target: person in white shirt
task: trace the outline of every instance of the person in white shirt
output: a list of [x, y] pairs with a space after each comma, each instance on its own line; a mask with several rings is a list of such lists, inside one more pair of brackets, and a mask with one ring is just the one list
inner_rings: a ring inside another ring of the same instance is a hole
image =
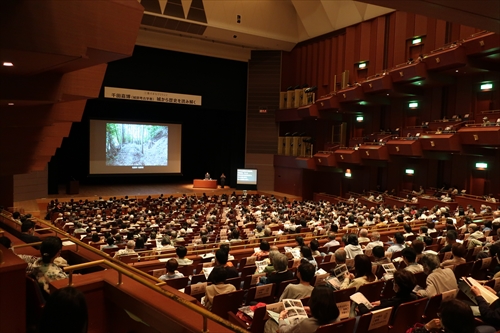
[[340, 244], [336, 239], [336, 233], [332, 231], [330, 231], [328, 235], [329, 242], [328, 242], [324, 245], [327, 249], [328, 252], [329, 250], [329, 248], [332, 247], [340, 245]]
[[374, 248], [376, 246], [383, 246], [384, 245], [382, 241], [380, 241], [380, 233], [375, 231], [371, 233], [371, 239], [372, 241], [366, 245], [365, 250], [369, 250]]
[[401, 252], [403, 260], [407, 266], [406, 265], [405, 270], [409, 271], [412, 273], [416, 273], [423, 272], [423, 266], [417, 263], [416, 262], [417, 254], [415, 250], [413, 248], [409, 247], [402, 250]]
[[115, 253], [114, 258], [115, 258], [126, 255], [131, 255], [136, 254], [135, 249], [134, 251], [135, 246], [135, 242], [133, 240], [129, 240], [127, 243], [126, 248], [120, 250]]
[[358, 241], [359, 243], [370, 242], [370, 238], [368, 238], [368, 230], [363, 228], [363, 229], [360, 230]]
[[364, 254], [362, 249], [358, 242], [358, 237], [354, 234], [349, 234], [347, 238], [347, 245], [345, 246], [346, 256], [347, 259], [353, 259], [357, 256], [355, 255]]
[[396, 232], [394, 236], [394, 239], [395, 243], [387, 249], [387, 252], [398, 252], [403, 250], [404, 248], [404, 239], [403, 235], [399, 232]]

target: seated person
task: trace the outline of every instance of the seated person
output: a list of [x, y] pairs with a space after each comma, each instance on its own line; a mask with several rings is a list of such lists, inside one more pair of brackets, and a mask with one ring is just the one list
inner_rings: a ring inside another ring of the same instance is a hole
[[380, 233], [375, 231], [371, 233], [371, 242], [366, 245], [365, 250], [369, 249], [373, 249], [376, 246], [381, 246], [383, 247], [384, 245], [382, 241], [380, 241]]
[[358, 237], [354, 234], [349, 234], [347, 238], [347, 244], [344, 249], [346, 253], [346, 258], [349, 259], [353, 259], [359, 254], [363, 254], [363, 251], [361, 247], [358, 242]]
[[389, 307], [393, 307], [392, 315], [394, 315], [398, 306], [404, 303], [416, 300], [418, 299], [417, 295], [412, 292], [416, 285], [416, 280], [414, 274], [406, 270], [399, 270], [399, 271], [394, 272], [393, 290], [397, 294], [391, 298], [378, 301], [370, 303], [375, 307], [369, 310], [366, 306], [362, 304], [358, 305], [358, 309], [360, 314], [364, 314], [373, 311]]
[[80, 333], [87, 332], [88, 324], [88, 310], [85, 295], [77, 289], [72, 287], [67, 287], [54, 291], [47, 301], [44, 307], [39, 326], [38, 333]]
[[364, 284], [372, 282], [377, 281], [377, 277], [373, 274], [372, 269], [372, 265], [369, 257], [363, 254], [361, 255], [357, 255], [354, 259], [355, 265], [355, 275], [346, 271], [345, 276], [340, 289], [345, 289], [349, 288], [354, 287], [358, 290]]
[[281, 282], [294, 279], [293, 271], [288, 270], [288, 261], [287, 256], [283, 254], [276, 251], [272, 251], [272, 262], [274, 271], [268, 273], [266, 278], [261, 278], [261, 283], [275, 283], [278, 287]]
[[361, 243], [370, 242], [370, 238], [368, 238], [368, 230], [364, 228], [360, 230], [359, 235], [358, 242]]
[[[214, 267], [210, 275], [212, 284], [206, 287], [205, 295], [202, 300], [202, 304], [209, 310], [213, 309], [212, 308], [213, 300], [216, 295], [224, 294], [235, 291], [237, 289], [231, 284], [226, 284], [225, 282], [228, 277], [227, 272], [223, 266], [219, 265], [219, 266]], [[221, 251], [220, 249], [217, 251]]]
[[391, 260], [385, 256], [385, 250], [383, 246], [375, 246], [372, 251], [372, 254], [375, 260], [371, 263], [374, 265], [380, 265], [384, 264], [391, 263]]
[[184, 246], [178, 246], [176, 249], [177, 261], [180, 267], [181, 266], [185, 266], [193, 264], [193, 260], [191, 260], [184, 257], [187, 255], [187, 248]]
[[415, 249], [411, 248], [406, 248], [401, 251], [403, 260], [404, 261], [406, 265], [405, 270], [410, 272], [414, 274], [417, 273], [422, 272], [424, 271], [423, 266], [417, 263], [416, 261], [417, 255], [417, 251], [416, 253]]
[[[38, 237], [34, 235], [34, 228], [35, 226], [33, 222], [29, 220], [26, 220], [22, 222], [21, 229], [21, 233], [19, 237], [22, 241], [28, 244], [31, 243], [39, 242], [42, 240]], [[40, 247], [41, 246], [37, 245], [33, 248], [39, 249]]]
[[63, 279], [67, 278], [69, 276], [63, 271], [64, 270], [53, 262], [59, 256], [62, 249], [62, 242], [60, 238], [53, 236], [49, 236], [42, 241], [40, 248], [41, 258], [36, 261], [33, 265], [33, 275], [39, 284], [43, 285], [43, 289], [46, 293], [50, 293], [49, 288], [49, 284], [51, 281]]
[[426, 288], [421, 290], [416, 291], [418, 296], [430, 298], [435, 295], [458, 288], [455, 275], [451, 269], [447, 268], [440, 268], [440, 261], [437, 255], [431, 254], [426, 254], [421, 258], [421, 263], [424, 269], [425, 274], [427, 274], [426, 284]]
[[239, 275], [238, 271], [231, 265], [232, 266], [227, 265], [228, 263], [228, 255], [224, 250], [220, 249], [216, 251], [215, 258], [215, 264], [214, 269], [210, 274], [207, 279], [207, 282], [211, 282], [215, 284], [213, 274], [216, 267], [221, 266], [226, 272], [226, 278], [231, 278], [238, 277]]
[[175, 259], [172, 259], [168, 260], [165, 267], [166, 267], [166, 274], [163, 275], [158, 278], [161, 280], [165, 280], [179, 278], [183, 277], [185, 276], [181, 273], [177, 271], [178, 265], [179, 267], [177, 260]]
[[395, 243], [388, 248], [387, 251], [388, 252], [397, 252], [402, 251], [404, 247], [404, 243], [405, 239], [402, 233], [400, 232], [396, 232], [394, 235], [394, 239]]
[[129, 240], [127, 243], [126, 248], [124, 249], [119, 250], [115, 253], [114, 258], [117, 258], [121, 256], [124, 256], [137, 254], [135, 251], [135, 243], [133, 240]]
[[466, 261], [465, 257], [467, 253], [467, 249], [462, 244], [456, 243], [452, 245], [451, 251], [453, 255], [453, 257], [454, 258], [443, 261], [440, 266], [443, 268], [446, 267], [450, 267], [450, 268], [455, 266], [466, 262]]
[[317, 268], [318, 270], [318, 265], [316, 261], [312, 255], [311, 249], [309, 247], [305, 246], [303, 246], [300, 251], [302, 259], [300, 260], [302, 261], [306, 261], [313, 265], [316, 272]]
[[117, 247], [119, 246], [115, 245], [115, 241], [113, 237], [111, 236], [106, 239], [107, 245], [101, 247], [101, 249], [108, 249], [119, 248]]
[[313, 256], [321, 256], [321, 254], [318, 249], [319, 249], [319, 244], [318, 240], [314, 239], [312, 240], [311, 240], [309, 244], [309, 249], [310, 247]]
[[315, 270], [313, 265], [305, 262], [300, 264], [297, 271], [297, 278], [300, 280], [299, 284], [289, 284], [284, 290], [279, 300], [281, 301], [284, 299], [299, 299], [312, 296], [311, 294], [313, 287], [310, 283], [315, 275]]
[[295, 322], [292, 324], [285, 320], [288, 311], [284, 310], [280, 313], [279, 320], [279, 328], [278, 333], [313, 333], [322, 325], [326, 325], [337, 321], [340, 314], [340, 312], [336, 304], [333, 289], [325, 285], [319, 285], [313, 289], [309, 303], [309, 306], [303, 308], [312, 316], [299, 322]]
[[252, 257], [256, 257], [256, 260], [259, 261], [263, 260], [264, 258], [269, 256], [270, 245], [269, 244], [266, 240], [262, 240], [260, 243], [259, 247], [259, 251], [253, 253], [252, 256]]

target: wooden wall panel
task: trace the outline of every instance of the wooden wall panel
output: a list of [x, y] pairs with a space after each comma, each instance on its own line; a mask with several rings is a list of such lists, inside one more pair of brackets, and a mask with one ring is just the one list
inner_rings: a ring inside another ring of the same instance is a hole
[[307, 80], [307, 61], [308, 63], [307, 54], [307, 48], [306, 46], [302, 46], [299, 50], [300, 50], [300, 69], [301, 69], [299, 81], [296, 83], [299, 84], [298, 82], [306, 82]]
[[349, 70], [350, 72], [349, 82], [353, 83], [355, 76], [353, 75], [355, 70], [354, 68], [355, 58], [354, 60], [355, 54], [356, 45], [358, 42], [356, 39], [356, 27], [349, 27], [346, 29], [345, 42], [345, 49], [343, 54], [344, 62], [344, 66], [341, 71]]
[[318, 91], [318, 95], [324, 95], [328, 92], [323, 85], [324, 81], [325, 71], [324, 73], [325, 63], [325, 40], [323, 40], [319, 42], [318, 59], [317, 67], [315, 70], [317, 73]]
[[394, 20], [395, 20], [395, 24], [394, 29], [395, 29], [394, 42], [394, 47], [392, 51], [394, 54], [394, 58], [393, 63], [388, 67], [393, 67], [406, 61], [407, 61], [406, 54], [407, 24], [407, 18], [408, 14], [403, 12], [396, 12]]
[[311, 62], [311, 78], [309, 82], [308, 80], [308, 84], [310, 84], [310, 86], [315, 86], [320, 87], [318, 78], [318, 63], [320, 58], [319, 55], [319, 44], [315, 42], [312, 46], [312, 58], [310, 62]]
[[405, 34], [406, 39], [410, 38], [416, 35], [415, 32], [415, 14], [413, 13], [407, 13], [406, 18], [406, 36]]
[[302, 196], [302, 175], [303, 169], [295, 169], [289, 168], [275, 167], [274, 170], [275, 173], [274, 178], [274, 191], [291, 194], [297, 196]]
[[322, 77], [323, 79], [322, 84], [328, 92], [332, 91], [333, 89], [330, 83], [331, 64], [331, 60], [332, 54], [331, 50], [332, 38], [331, 40], [330, 38], [325, 40], [324, 48], [324, 52], [325, 52], [323, 60], [324, 62], [324, 66], [319, 68], [321, 72], [322, 70]]
[[371, 27], [372, 31], [372, 37], [370, 43], [370, 54], [369, 56], [370, 62], [368, 70], [368, 76], [371, 76], [381, 72], [385, 69], [384, 65], [384, 61], [385, 45], [386, 41], [385, 30], [386, 18], [384, 15], [383, 17], [379, 17], [373, 20]]
[[[414, 36], [419, 36], [423, 36], [427, 34], [427, 25], [428, 19], [426, 16], [418, 15], [419, 14], [415, 15], [415, 19]], [[412, 37], [414, 37], [413, 36], [409, 36]]]

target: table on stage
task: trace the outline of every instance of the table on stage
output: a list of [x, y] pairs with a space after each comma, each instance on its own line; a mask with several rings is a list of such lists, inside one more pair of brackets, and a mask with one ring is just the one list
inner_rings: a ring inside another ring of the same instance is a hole
[[217, 181], [218, 180], [206, 179], [194, 179], [193, 184], [193, 188], [204, 188], [217, 189], [218, 186]]

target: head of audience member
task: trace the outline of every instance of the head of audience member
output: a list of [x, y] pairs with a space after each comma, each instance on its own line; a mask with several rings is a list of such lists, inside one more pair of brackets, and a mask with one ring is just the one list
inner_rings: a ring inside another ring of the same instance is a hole
[[31, 221], [27, 220], [23, 222], [22, 223], [21, 228], [21, 232], [24, 233], [33, 234], [34, 230], [34, 223]]
[[264, 237], [270, 237], [272, 233], [272, 230], [269, 228], [265, 228], [264, 231]]
[[352, 245], [356, 246], [359, 245], [358, 240], [358, 238], [356, 234], [350, 233], [347, 238], [347, 243], [348, 245]]
[[301, 256], [306, 259], [309, 260], [314, 260], [313, 255], [312, 257], [312, 252], [310, 248], [306, 246], [302, 246], [300, 249]]
[[332, 223], [330, 229], [331, 227], [331, 231], [333, 231], [335, 233], [339, 232], [338, 231], [338, 227], [337, 225]]
[[206, 235], [202, 235], [204, 236], [201, 236], [201, 240], [202, 244], [206, 244], [208, 240], [208, 237]]
[[20, 218], [21, 214], [17, 211], [12, 214], [12, 218], [16, 220]]
[[457, 235], [458, 237], [456, 230], [448, 230], [446, 234], [446, 242], [451, 245], [455, 243], [456, 243]]
[[396, 232], [394, 235], [394, 240], [396, 244], [402, 244], [400, 245], [404, 244], [404, 237], [402, 233], [400, 232]]
[[136, 244], [135, 245], [135, 241], [131, 240], [129, 240], [128, 242], [127, 240], [126, 248], [130, 250], [133, 250], [134, 249]]
[[334, 290], [326, 285], [318, 285], [313, 289], [309, 303], [309, 305], [312, 317], [316, 319], [319, 325], [324, 325], [336, 321], [340, 314], [340, 312], [335, 301]]
[[473, 233], [477, 231], [478, 229], [479, 231], [479, 229], [478, 225], [474, 223], [470, 223], [468, 226], [468, 232], [472, 234]]
[[383, 246], [374, 246], [372, 250], [372, 254], [375, 258], [379, 260], [385, 257], [385, 250]]
[[380, 233], [375, 231], [371, 233], [371, 240], [374, 241], [379, 241], [380, 239]]
[[412, 243], [411, 247], [414, 249], [417, 255], [421, 255], [425, 247], [425, 245], [423, 241], [419, 240], [415, 239], [417, 240], [413, 240]]
[[422, 226], [418, 229], [420, 230], [420, 234], [422, 235], [426, 235], [428, 234], [428, 230], [427, 226]]
[[338, 265], [345, 264], [346, 262], [346, 251], [343, 249], [337, 249], [334, 253], [335, 261], [337, 264]]
[[176, 259], [169, 259], [166, 264], [166, 266], [165, 266], [168, 273], [175, 273], [178, 267], [178, 263]]
[[424, 271], [427, 275], [431, 273], [440, 266], [440, 261], [438, 256], [437, 255], [426, 253], [428, 254], [423, 255], [421, 259], [421, 263], [424, 269]]
[[298, 266], [297, 276], [301, 282], [303, 282], [310, 283], [315, 275], [315, 266], [308, 262], [303, 262]]
[[240, 231], [239, 233], [238, 229], [234, 229], [231, 233], [231, 238], [237, 240], [238, 240], [240, 236]]
[[218, 249], [216, 252], [215, 256], [217, 264], [223, 266], [227, 264], [228, 258], [228, 253], [222, 249]]
[[489, 247], [489, 253], [492, 258], [494, 258], [500, 263], [499, 257], [500, 251], [500, 244], [494, 243]]
[[268, 252], [270, 250], [270, 246], [268, 242], [269, 241], [264, 240], [263, 239], [260, 243], [259, 247], [261, 251], [266, 252]]
[[100, 238], [98, 234], [96, 233], [92, 234], [91, 242], [92, 241], [94, 243], [100, 242]]
[[341, 237], [341, 241], [342, 245], [346, 246], [347, 244], [348, 246], [348, 238], [349, 234], [347, 233], [346, 233]]
[[467, 253], [467, 248], [462, 244], [456, 243], [452, 245], [451, 250], [454, 258], [465, 258], [465, 257]]
[[276, 272], [283, 272], [287, 270], [288, 268], [288, 261], [287, 256], [279, 252], [274, 254], [272, 261], [273, 266]]
[[55, 258], [59, 256], [62, 248], [62, 242], [60, 238], [58, 237], [53, 236], [49, 236], [44, 239], [40, 247], [40, 251], [41, 257], [43, 262], [47, 264], [53, 262]]
[[115, 242], [119, 244], [120, 243], [122, 242], [122, 236], [119, 234], [118, 234], [114, 236], [115, 240]]
[[417, 284], [416, 279], [413, 273], [404, 269], [394, 272], [394, 284], [393, 288], [396, 293], [400, 295], [410, 295]]
[[331, 240], [335, 240], [336, 238], [336, 233], [332, 231], [331, 230], [328, 234], [328, 238], [331, 242]]
[[310, 241], [309, 246], [309, 247], [313, 253], [319, 249], [319, 244], [318, 240], [314, 239]]
[[368, 234], [368, 230], [364, 228], [360, 230], [359, 235], [361, 237], [367, 238]]
[[274, 266], [274, 262], [277, 254], [279, 254], [279, 251], [273, 250], [272, 249], [269, 253], [269, 257], [270, 265], [273, 266]]
[[138, 249], [144, 249], [145, 247], [145, 242], [143, 237], [138, 237], [135, 242], [135, 248]]
[[78, 289], [71, 287], [66, 287], [52, 292], [44, 307], [40, 321], [39, 332], [42, 333], [86, 333], [88, 329], [88, 311], [85, 296]]
[[296, 236], [295, 239], [296, 242], [299, 247], [305, 246], [303, 237], [300, 236]]
[[215, 266], [212, 271], [211, 274], [212, 280], [213, 278], [213, 283], [216, 284], [224, 283], [226, 281], [227, 277], [227, 273], [223, 266]]
[[227, 243], [222, 244], [220, 246], [220, 250], [224, 251], [229, 257], [230, 247], [231, 246]]
[[376, 278], [372, 271], [372, 265], [371, 261], [369, 257], [363, 254], [363, 255], [359, 254], [361, 255], [357, 255], [354, 259], [355, 267], [355, 274], [356, 278], [362, 277], [366, 277], [367, 281], [369, 282], [373, 282]]
[[176, 254], [180, 259], [184, 259], [187, 254], [187, 248], [184, 246], [180, 246], [176, 248]]
[[111, 236], [106, 239], [106, 244], [107, 242], [108, 246], [110, 246], [114, 245], [115, 241], [113, 237]]
[[423, 239], [423, 243], [424, 241], [425, 246], [431, 246], [433, 244], [433, 240], [432, 238], [428, 236], [424, 236]]
[[406, 233], [411, 233], [412, 231], [411, 226], [409, 224], [405, 223], [403, 226]]
[[462, 301], [455, 298], [451, 299], [443, 302], [440, 309], [441, 317], [441, 323], [446, 333], [469, 333], [474, 332], [476, 326], [475, 321], [471, 307]]
[[407, 265], [410, 264], [415, 263], [417, 256], [415, 249], [408, 247], [409, 248], [404, 248], [401, 252], [403, 259]]

